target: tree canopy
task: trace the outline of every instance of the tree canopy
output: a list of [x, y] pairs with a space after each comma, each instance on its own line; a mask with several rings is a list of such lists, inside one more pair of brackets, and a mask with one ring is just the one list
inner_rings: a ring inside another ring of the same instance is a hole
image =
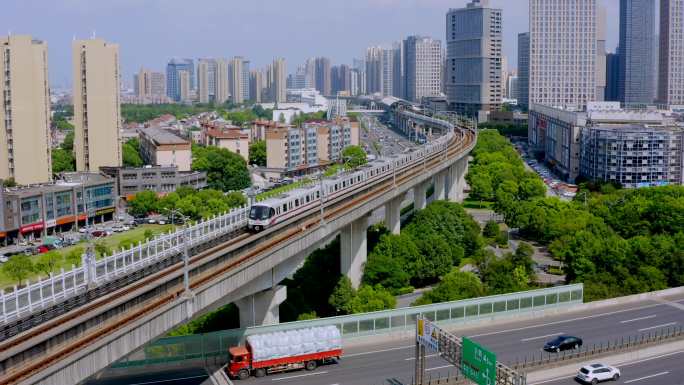
[[193, 155], [192, 169], [198, 171], [205, 171], [207, 174], [207, 179], [209, 188], [224, 191], [234, 191], [241, 190], [250, 186], [251, 181], [246, 162], [241, 156], [226, 149], [214, 147], [203, 147], [194, 145], [192, 148], [192, 157]]
[[358, 167], [367, 163], [367, 156], [365, 151], [359, 146], [351, 145], [344, 148], [341, 154], [342, 158], [347, 169], [353, 169]]
[[196, 191], [187, 187], [181, 187], [176, 191], [159, 198], [155, 192], [151, 191], [144, 191], [137, 193], [129, 203], [129, 210], [131, 214], [138, 216], [142, 216], [152, 213], [159, 213], [168, 214], [173, 210], [177, 210], [183, 215], [195, 220], [206, 218], [223, 213], [233, 208], [242, 206], [246, 204], [246, 198], [240, 193], [236, 192], [225, 194], [219, 191], [210, 189]]
[[254, 142], [250, 144], [249, 149], [249, 164], [265, 167], [267, 163], [267, 159], [266, 144], [265, 140], [254, 141]]
[[128, 167], [141, 167], [144, 163], [139, 151], [139, 140], [136, 138], [132, 138], [125, 142], [122, 146], [122, 156], [123, 166]]

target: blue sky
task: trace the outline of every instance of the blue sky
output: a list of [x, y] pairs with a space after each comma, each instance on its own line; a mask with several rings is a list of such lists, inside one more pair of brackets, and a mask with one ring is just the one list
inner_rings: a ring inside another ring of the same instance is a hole
[[[50, 84], [61, 86], [71, 84], [71, 41], [73, 37], [86, 38], [93, 34], [120, 45], [121, 68], [127, 82], [140, 65], [161, 71], [170, 57], [225, 57], [241, 55], [250, 59], [253, 67], [261, 67], [277, 56], [286, 57], [289, 73], [309, 56], [330, 56], [334, 63], [351, 63], [353, 58], [362, 56], [367, 45], [388, 44], [411, 34], [427, 35], [444, 40], [445, 14], [448, 9], [463, 7], [467, 0], [92, 0], [3, 0], [3, 10], [0, 14], [0, 24], [13, 34], [30, 34], [49, 43]], [[527, 0], [492, 0], [491, 5], [503, 8], [504, 28], [504, 52], [509, 58], [509, 67], [515, 67], [516, 34], [528, 30]], [[599, 0], [608, 10], [608, 50], [613, 50], [617, 43], [618, 0]]]

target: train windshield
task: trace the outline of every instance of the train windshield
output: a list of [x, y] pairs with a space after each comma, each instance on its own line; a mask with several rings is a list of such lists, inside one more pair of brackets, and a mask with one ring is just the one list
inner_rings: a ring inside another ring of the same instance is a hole
[[253, 220], [265, 220], [269, 218], [270, 216], [269, 214], [271, 210], [270, 207], [262, 206], [252, 206], [250, 212], [249, 218]]

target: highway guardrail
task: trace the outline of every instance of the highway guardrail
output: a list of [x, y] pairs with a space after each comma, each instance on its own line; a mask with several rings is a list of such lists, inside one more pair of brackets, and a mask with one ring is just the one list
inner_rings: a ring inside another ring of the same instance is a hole
[[470, 323], [478, 320], [503, 318], [518, 314], [553, 309], [567, 308], [583, 303], [583, 284], [568, 285], [493, 296], [373, 312], [285, 323], [241, 329], [235, 329], [195, 335], [160, 338], [146, 347], [140, 352], [133, 354], [126, 359], [113, 365], [113, 367], [137, 366], [189, 360], [204, 360], [213, 359], [219, 361], [227, 359], [228, 347], [236, 345], [243, 341], [246, 336], [253, 334], [282, 331], [318, 326], [337, 326], [345, 340], [359, 337], [388, 334], [397, 332], [414, 330], [416, 317], [420, 315], [441, 325], [453, 325]]

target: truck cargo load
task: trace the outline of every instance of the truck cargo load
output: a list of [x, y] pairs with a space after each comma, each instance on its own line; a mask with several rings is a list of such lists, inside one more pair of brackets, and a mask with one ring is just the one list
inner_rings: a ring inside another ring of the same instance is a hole
[[259, 377], [272, 373], [305, 368], [310, 371], [322, 364], [333, 362], [341, 357], [342, 351], [340, 331], [334, 326], [324, 326], [253, 335], [247, 337], [246, 346], [233, 347], [229, 349], [230, 357], [228, 372], [231, 377], [244, 379], [252, 375]]

